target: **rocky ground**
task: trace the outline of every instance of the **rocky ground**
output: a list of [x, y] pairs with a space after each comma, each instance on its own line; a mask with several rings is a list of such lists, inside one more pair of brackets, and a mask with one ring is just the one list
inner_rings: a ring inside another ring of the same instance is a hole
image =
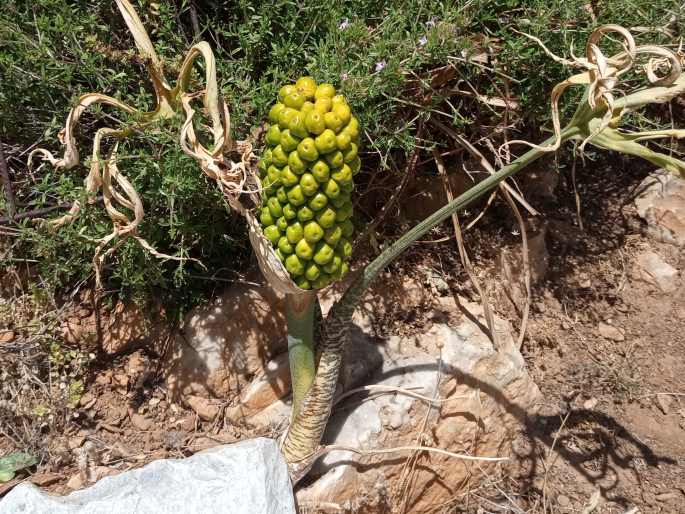
[[[319, 462], [296, 492], [302, 512], [447, 512], [670, 513], [685, 512], [685, 286], [682, 275], [685, 268], [685, 183], [655, 173], [626, 185], [588, 180], [583, 230], [563, 204], [547, 210], [541, 222], [529, 225], [532, 295], [524, 339], [519, 342], [526, 296], [522, 281], [517, 234], [509, 234], [483, 256], [472, 239], [477, 274], [488, 287], [490, 304], [495, 310], [494, 334], [490, 334], [479, 299], [462, 275], [445, 270], [444, 252], [456, 253], [449, 242], [441, 252], [409, 256], [410, 264], [382, 277], [358, 311], [339, 391], [344, 394], [335, 408], [325, 442], [371, 451], [396, 447], [430, 446], [470, 455], [509, 458], [501, 462], [473, 461], [411, 449], [388, 454], [356, 455], [346, 451], [332, 451]], [[29, 480], [55, 493], [64, 493], [159, 458], [181, 458], [210, 447], [254, 436], [279, 437], [287, 423], [289, 382], [281, 301], [267, 288], [248, 280], [228, 288], [223, 295], [189, 313], [180, 327], [160, 327], [149, 312], [119, 303], [102, 311], [104, 360], [96, 362], [70, 408], [34, 426], [4, 426], [0, 436], [0, 456], [24, 442], [41, 452], [41, 464], [0, 487], [0, 496], [21, 480]], [[85, 292], [51, 319], [69, 351], [87, 356], [97, 338], [91, 305]], [[28, 329], [10, 321], [0, 328], [0, 353], [5, 361], [5, 388], [20, 366], [12, 360]], [[10, 408], [37, 415], [37, 392], [34, 399]], [[330, 290], [321, 300], [325, 309], [338, 292]], [[593, 201], [592, 187], [604, 188], [601, 201]], [[398, 387], [437, 401], [396, 393]], [[529, 196], [552, 195], [553, 187]], [[483, 238], [494, 237], [486, 225]]]

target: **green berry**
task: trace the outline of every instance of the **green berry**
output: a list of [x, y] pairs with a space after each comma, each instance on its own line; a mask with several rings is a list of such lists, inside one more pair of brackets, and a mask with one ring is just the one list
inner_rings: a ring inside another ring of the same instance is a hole
[[267, 206], [273, 218], [276, 219], [280, 218], [283, 214], [281, 205], [276, 197], [270, 197], [267, 202]]
[[327, 162], [331, 168], [341, 168], [344, 163], [344, 155], [340, 150], [336, 150], [324, 156]]
[[305, 171], [306, 167], [305, 163], [302, 160], [296, 150], [291, 151], [288, 157], [288, 165], [292, 171], [296, 174], [300, 175]]
[[303, 207], [300, 207], [297, 213], [297, 219], [302, 223], [304, 223], [313, 219], [315, 214], [314, 213], [310, 208], [306, 206], [301, 206]]
[[305, 138], [309, 135], [305, 124], [305, 115], [299, 112], [290, 119], [288, 127], [292, 133], [296, 136], [301, 138]]
[[322, 266], [327, 264], [333, 259], [334, 255], [334, 250], [329, 245], [324, 242], [319, 242], [316, 247], [313, 257], [314, 262]]
[[283, 185], [287, 188], [291, 187], [299, 183], [299, 177], [290, 170], [289, 166], [285, 166], [281, 171], [280, 176], [280, 180]]
[[269, 145], [274, 146], [279, 145], [281, 137], [281, 132], [280, 128], [277, 124], [271, 126], [266, 133], [265, 140]]
[[263, 230], [264, 234], [270, 242], [274, 245], [276, 245], [281, 237], [281, 233], [276, 225], [270, 225]]
[[292, 245], [285, 236], [282, 236], [279, 240], [277, 244], [278, 248], [284, 255], [288, 255], [293, 253], [294, 252], [294, 248]]
[[277, 145], [272, 151], [272, 161], [275, 166], [280, 167], [286, 166], [288, 162], [288, 155], [283, 149], [281, 145]]
[[327, 182], [330, 177], [330, 169], [328, 165], [325, 161], [321, 160], [317, 160], [310, 168], [312, 174], [318, 182], [323, 183]]
[[302, 260], [306, 261], [311, 260], [314, 254], [314, 249], [312, 245], [304, 239], [302, 239], [295, 245], [295, 254]]
[[343, 164], [341, 168], [333, 172], [331, 176], [338, 184], [343, 185], [347, 184], [352, 183], [353, 179], [351, 168], [347, 164]]
[[315, 138], [315, 144], [317, 149], [320, 154], [325, 154], [333, 151], [337, 149], [336, 135], [334, 131], [330, 129], [325, 129], [322, 133]]
[[317, 213], [316, 219], [320, 226], [325, 229], [334, 226], [335, 222], [336, 215], [336, 211], [329, 207], [327, 207]]
[[318, 192], [309, 200], [308, 205], [312, 211], [318, 211], [324, 208], [328, 204], [328, 199], [325, 194]]
[[336, 222], [344, 222], [352, 216], [353, 212], [353, 206], [351, 202], [344, 203], [340, 208], [336, 210]]
[[322, 189], [324, 194], [331, 200], [336, 199], [340, 195], [341, 191], [340, 187], [334, 180], [330, 179], [324, 184]]
[[276, 193], [276, 197], [281, 205], [283, 205], [287, 203], [287, 196], [285, 187], [282, 186], [277, 189]]
[[350, 143], [350, 148], [345, 151], [344, 154], [344, 162], [349, 163], [356, 159], [358, 155], [358, 148], [357, 144], [353, 143]]
[[291, 84], [287, 84], [289, 85], [285, 85], [280, 88], [278, 94], [278, 98], [279, 102], [283, 103], [286, 96], [287, 96], [297, 91], [297, 87]]
[[332, 130], [333, 132], [338, 133], [342, 129], [344, 125], [342, 121], [338, 116], [338, 115], [333, 112], [327, 112], [324, 116], [324, 121], [327, 128]]
[[276, 220], [276, 225], [282, 233], [284, 233], [289, 225], [288, 220], [284, 217], [286, 216], [282, 216]]
[[304, 267], [302, 263], [296, 254], [290, 254], [285, 259], [285, 266], [290, 275], [294, 277], [298, 277], [304, 273]]
[[303, 239], [304, 232], [302, 225], [298, 222], [293, 222], [286, 230], [286, 236], [288, 240], [292, 245], [296, 245], [299, 241]]
[[306, 290], [308, 290], [312, 288], [311, 283], [304, 277], [299, 277], [295, 282], [297, 286], [301, 289]]
[[305, 173], [300, 177], [299, 183], [305, 195], [309, 196], [313, 196], [318, 190], [318, 183], [313, 175], [309, 173]]
[[299, 184], [292, 187], [287, 193], [288, 201], [294, 206], [298, 207], [306, 203], [306, 198], [304, 194], [300, 185]]
[[316, 148], [314, 140], [310, 137], [306, 137], [298, 144], [297, 149], [299, 155], [301, 159], [308, 162], [312, 162], [317, 160], [319, 156], [318, 152]]
[[332, 274], [339, 270], [343, 262], [341, 257], [335, 254], [332, 259], [328, 264], [324, 265], [322, 269], [327, 273]]
[[315, 263], [311, 263], [306, 267], [304, 275], [306, 279], [312, 282], [316, 281], [322, 273], [319, 268]]
[[310, 221], [304, 225], [304, 239], [308, 242], [312, 244], [316, 243], [324, 237], [324, 231], [320, 225], [315, 221]]
[[292, 220], [296, 218], [297, 216], [297, 211], [293, 206], [288, 203], [283, 206], [283, 214], [287, 221], [288, 220]]
[[350, 238], [354, 232], [354, 226], [350, 219], [347, 220], [340, 224], [340, 226], [342, 230], [343, 237], [348, 238]]
[[276, 222], [275, 221], [268, 207], [266, 207], [266, 206], [262, 208], [260, 215], [260, 221], [263, 227], [267, 227], [272, 225]]
[[323, 114], [314, 108], [314, 109], [307, 113], [305, 119], [305, 125], [310, 134], [318, 135], [324, 132], [326, 128], [325, 122], [324, 121]]
[[289, 153], [296, 149], [300, 141], [300, 138], [294, 136], [289, 129], [286, 129], [281, 132], [280, 139], [280, 145], [285, 153]]
[[325, 230], [324, 234], [324, 238], [325, 242], [329, 244], [330, 246], [335, 247], [343, 236], [343, 232], [340, 226], [336, 225]]
[[285, 105], [279, 102], [280, 103], [277, 103], [271, 108], [269, 112], [268, 117], [270, 121], [271, 122], [275, 124], [279, 122], [279, 115], [281, 111], [285, 108]]

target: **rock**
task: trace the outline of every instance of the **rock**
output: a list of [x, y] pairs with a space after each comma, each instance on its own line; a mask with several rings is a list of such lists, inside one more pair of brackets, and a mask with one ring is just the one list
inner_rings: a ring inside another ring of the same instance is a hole
[[295, 506], [286, 464], [275, 440], [256, 439], [210, 449], [185, 459], [157, 460], [141, 468], [125, 472], [98, 482], [92, 487], [61, 497], [51, 496], [26, 483], [18, 485], [0, 502], [0, 510], [3, 514], [36, 513], [77, 514], [124, 514], [144, 512], [186, 514], [229, 511], [233, 514], [295, 514]]
[[131, 422], [134, 427], [142, 431], [146, 431], [150, 429], [153, 423], [152, 419], [146, 416], [139, 414], [135, 413], [131, 415]]
[[559, 494], [556, 499], [557, 501], [558, 506], [565, 508], [570, 506], [571, 502], [570, 498], [562, 494]]
[[78, 473], [70, 477], [66, 484], [66, 487], [73, 490], [77, 490], [83, 487], [84, 483], [83, 477], [81, 473]]
[[47, 473], [36, 473], [30, 477], [30, 482], [40, 487], [45, 487], [49, 486], [58, 482], [62, 479], [62, 476], [56, 473], [45, 472]]
[[254, 433], [261, 434], [267, 434], [280, 433], [287, 425], [289, 421], [292, 409], [292, 403], [290, 397], [286, 400], [279, 400], [262, 410], [250, 416], [245, 416], [240, 406], [231, 408], [226, 410], [226, 418], [235, 424], [243, 424], [247, 425], [253, 429]]
[[216, 400], [209, 399], [193, 395], [189, 395], [185, 397], [187, 405], [204, 421], [211, 421], [215, 419], [220, 410], [220, 406]]
[[598, 331], [600, 336], [606, 339], [614, 341], [620, 342], [625, 340], [625, 336], [623, 330], [612, 325], [608, 324], [604, 322], [600, 322], [598, 326]]
[[673, 491], [669, 492], [663, 493], [655, 495], [655, 499], [660, 502], [668, 502], [673, 500], [682, 499], [683, 494], [679, 491]]
[[[457, 452], [481, 456], [510, 456], [512, 444], [529, 415], [534, 414], [542, 396], [526, 372], [524, 360], [513, 339], [508, 323], [498, 319], [495, 324], [501, 346], [496, 349], [477, 323], [467, 319], [455, 327], [436, 322], [427, 332], [411, 337], [393, 336], [377, 347], [384, 358], [382, 367], [366, 383], [405, 388], [426, 396], [438, 395], [454, 399], [429, 408], [423, 401], [398, 393], [366, 394], [367, 398], [355, 395], [346, 399], [335, 408], [324, 438], [324, 443], [376, 449], [417, 444], [424, 418], [428, 414], [427, 429], [423, 432], [424, 444]], [[334, 502], [350, 511], [382, 511], [384, 506], [372, 504], [393, 495], [386, 494], [402, 475], [409, 452], [362, 457], [343, 451], [327, 453], [314, 467], [311, 475], [319, 479], [297, 492], [300, 502]], [[437, 454], [421, 456], [410, 482], [413, 486], [406, 494], [411, 512], [426, 512], [477, 483], [482, 474], [492, 473], [495, 469], [492, 463], [479, 462], [478, 466]], [[482, 309], [462, 300], [462, 305], [482, 324]], [[441, 380], [436, 385], [439, 367]]]
[[680, 246], [685, 246], [685, 180], [679, 178], [665, 170], [657, 170], [644, 179], [638, 188], [639, 194], [635, 199], [635, 203], [639, 216], [646, 221], [648, 234], [660, 241]]
[[656, 397], [656, 402], [659, 407], [664, 415], [668, 415], [670, 411], [670, 406], [672, 402], [670, 395], [664, 394], [656, 394], [655, 399]]
[[587, 400], [583, 403], [583, 408], [586, 410], [590, 410], [594, 409], [597, 405], [598, 403], [598, 399], [593, 397]]
[[678, 271], [663, 260], [661, 256], [652, 251], [646, 251], [638, 256], [636, 261], [638, 276], [649, 283], [656, 285], [662, 292], [674, 292], [678, 287], [677, 279], [678, 277]]
[[263, 374], [254, 379], [241, 396], [240, 405], [244, 408], [246, 415], [260, 411], [291, 393], [291, 380], [288, 354], [284, 353], [267, 363]]
[[11, 330], [7, 330], [5, 331], [0, 331], [0, 344], [10, 343], [10, 342], [14, 341], [15, 337], [15, 332]]
[[268, 286], [257, 286], [246, 284], [236, 284], [210, 304], [196, 307], [186, 315], [182, 334], [174, 338], [170, 355], [165, 364], [166, 379], [170, 394], [177, 399], [187, 395], [194, 395], [226, 399], [246, 385], [248, 378], [263, 370], [267, 361], [287, 348], [283, 300]]

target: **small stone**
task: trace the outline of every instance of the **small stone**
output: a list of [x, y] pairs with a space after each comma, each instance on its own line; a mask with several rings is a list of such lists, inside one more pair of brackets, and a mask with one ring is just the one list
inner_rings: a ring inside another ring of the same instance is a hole
[[679, 246], [685, 245], [685, 180], [663, 169], [654, 172], [644, 179], [637, 189], [641, 193], [635, 200], [638, 215], [646, 221], [648, 234], [661, 241]]
[[668, 415], [670, 411], [670, 406], [672, 402], [672, 398], [666, 394], [656, 394], [656, 401], [659, 407], [664, 414], [664, 415]]
[[47, 472], [45, 473], [36, 473], [30, 477], [30, 481], [34, 484], [40, 487], [44, 487], [49, 486], [59, 481], [61, 478], [60, 474]]
[[81, 474], [82, 473], [78, 473], [74, 475], [67, 481], [67, 482], [66, 486], [70, 489], [75, 490], [82, 488], [84, 484], [83, 478]]
[[598, 403], [598, 399], [593, 397], [585, 401], [583, 405], [583, 408], [587, 410], [591, 410], [595, 408], [596, 407]]
[[655, 499], [660, 502], [667, 502], [669, 501], [678, 499], [682, 497], [682, 493], [678, 491], [670, 491], [672, 492], [662, 493], [655, 496]]
[[625, 336], [623, 330], [612, 325], [602, 322], [600, 322], [598, 326], [598, 331], [601, 336], [606, 339], [614, 341], [620, 342], [625, 340]]
[[146, 416], [142, 415], [136, 413], [136, 414], [131, 415], [131, 422], [135, 428], [140, 430], [145, 431], [149, 430], [153, 423], [151, 419]]
[[15, 332], [11, 330], [7, 331], [4, 331], [0, 332], [0, 344], [5, 344], [14, 341], [15, 337]]
[[565, 507], [563, 508], [570, 506], [571, 502], [571, 500], [566, 496], [562, 494], [561, 494], [557, 496], [557, 504], [561, 507]]
[[676, 290], [678, 286], [678, 271], [670, 265], [659, 255], [652, 251], [648, 251], [637, 257], [637, 264], [639, 268], [641, 278], [647, 282], [656, 285], [662, 292], [672, 292]]
[[191, 449], [193, 452], [197, 452], [212, 448], [221, 444], [220, 442], [215, 440], [208, 437], [199, 437], [194, 440], [191, 444]]
[[186, 401], [193, 411], [195, 411], [200, 418], [205, 421], [211, 421], [215, 419], [220, 409], [217, 401], [198, 396], [190, 395], [186, 397]]

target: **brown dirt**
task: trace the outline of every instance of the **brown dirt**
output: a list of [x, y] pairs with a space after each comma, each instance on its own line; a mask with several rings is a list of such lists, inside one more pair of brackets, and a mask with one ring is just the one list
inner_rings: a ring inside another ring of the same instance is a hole
[[[534, 288], [531, 315], [522, 349], [532, 374], [547, 402], [515, 444], [518, 466], [480, 493], [465, 497], [451, 512], [560, 512], [628, 513], [633, 506], [643, 513], [685, 513], [685, 357], [685, 287], [665, 294], [632, 273], [636, 256], [648, 246], [683, 273], [685, 257], [673, 247], [656, 243], [644, 237], [629, 201], [645, 170], [630, 168], [621, 176], [598, 165], [579, 174], [585, 231], [577, 226], [571, 189], [563, 182], [557, 189], [557, 200], [530, 190], [527, 198], [542, 209], [547, 228], [545, 239], [550, 255], [545, 276]], [[60, 411], [61, 421], [36, 428], [33, 448], [41, 451], [42, 463], [18, 479], [30, 479], [54, 493], [64, 493], [105, 475], [124, 471], [158, 458], [183, 457], [215, 445], [257, 435], [241, 427], [227, 425], [220, 414], [215, 421], [206, 421], [169, 400], [158, 372], [159, 356], [141, 349], [112, 359], [100, 369], [93, 369], [77, 408]], [[483, 276], [493, 277], [492, 301], [499, 315], [509, 318], [516, 327], [520, 321], [520, 305], [513, 305], [505, 293], [497, 263], [501, 247], [516, 252], [519, 246], [515, 222], [503, 205], [495, 205], [478, 230], [467, 233], [467, 244]], [[436, 250], [427, 257], [426, 246], [418, 245], [396, 270], [411, 269], [420, 261], [422, 281], [427, 268], [437, 271], [455, 292], [475, 296], [458, 263], [452, 242], [428, 247]], [[407, 331], [422, 323], [420, 316], [397, 313], [382, 323], [395, 331], [404, 324]], [[0, 456], [16, 448], [22, 437], [8, 437], [0, 431]], [[600, 322], [617, 327], [624, 340], [607, 339], [598, 332]], [[435, 239], [451, 234], [448, 225], [430, 235]], [[0, 486], [0, 496], [19, 481]]]

